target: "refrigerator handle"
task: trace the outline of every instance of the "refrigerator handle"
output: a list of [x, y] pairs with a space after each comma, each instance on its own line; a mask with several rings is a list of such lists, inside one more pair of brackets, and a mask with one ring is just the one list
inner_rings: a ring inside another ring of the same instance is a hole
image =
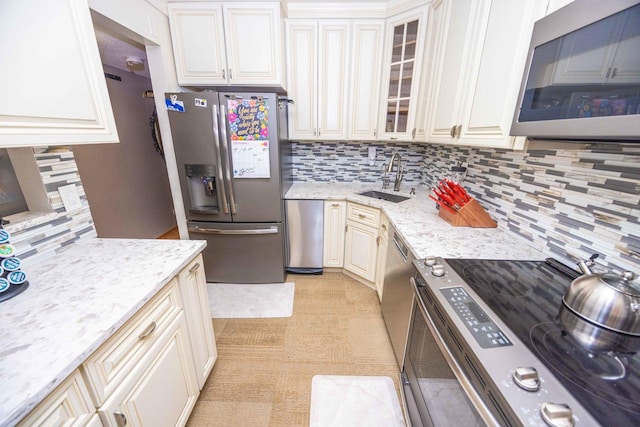
[[231, 176], [231, 154], [227, 146], [228, 142], [226, 120], [226, 115], [225, 108], [222, 104], [220, 107], [221, 114], [220, 115], [222, 123], [220, 127], [221, 133], [222, 131], [222, 136], [220, 140], [225, 152], [225, 158], [227, 162], [225, 170], [225, 179], [228, 186], [230, 203], [230, 206], [232, 214], [236, 214], [236, 206]]
[[[218, 179], [224, 180], [222, 162], [222, 156], [220, 144], [219, 126], [218, 117], [218, 105], [214, 104], [212, 109], [213, 125], [213, 137], [215, 148], [217, 152], [218, 157], [217, 166], [217, 170], [216, 172]], [[226, 191], [224, 183], [218, 187], [220, 187], [223, 209], [224, 214], [229, 214], [229, 207], [227, 199]]]
[[214, 229], [194, 227], [188, 227], [188, 231], [195, 233], [211, 234], [228, 235], [253, 235], [274, 234], [278, 234], [278, 230], [277, 227], [272, 227], [264, 229]]

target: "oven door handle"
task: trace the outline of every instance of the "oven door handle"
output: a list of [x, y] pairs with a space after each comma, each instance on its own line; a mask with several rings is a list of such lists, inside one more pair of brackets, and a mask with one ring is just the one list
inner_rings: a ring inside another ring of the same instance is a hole
[[434, 338], [436, 343], [447, 363], [453, 372], [464, 391], [467, 395], [483, 420], [488, 425], [493, 425], [497, 426], [501, 425], [491, 412], [471, 383], [467, 378], [459, 364], [447, 346], [440, 333], [437, 329], [434, 322], [428, 314], [424, 303], [418, 288], [425, 286], [421, 284], [418, 284], [414, 277], [410, 277], [410, 281], [416, 296], [415, 301], [424, 319], [427, 326]]

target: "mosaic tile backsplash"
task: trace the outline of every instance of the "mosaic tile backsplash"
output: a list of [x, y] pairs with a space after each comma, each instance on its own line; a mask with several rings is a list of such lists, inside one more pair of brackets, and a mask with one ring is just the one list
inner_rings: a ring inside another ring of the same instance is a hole
[[[89, 207], [74, 158], [73, 154], [70, 150], [60, 149], [49, 152], [42, 148], [36, 148], [34, 154], [36, 163], [46, 191], [52, 212], [17, 214], [5, 228], [11, 232], [11, 242], [16, 248], [16, 255], [20, 257], [26, 266], [38, 260], [55, 254], [57, 250], [80, 239], [97, 237]], [[57, 188], [74, 183], [81, 200], [81, 207], [71, 212], [66, 212]]]
[[[416, 183], [431, 187], [444, 177], [450, 176], [449, 169], [460, 161], [469, 167], [464, 185], [487, 210], [500, 226], [507, 228], [527, 243], [569, 264], [599, 252], [599, 269], [630, 270], [640, 275], [640, 144], [553, 144], [531, 141], [526, 151], [516, 151], [431, 144], [369, 142], [357, 143], [295, 142], [293, 146], [294, 180], [299, 181], [346, 181], [381, 182], [381, 167], [396, 151], [407, 161], [403, 189]], [[369, 146], [376, 146], [378, 154], [374, 167], [368, 164], [367, 151]]]

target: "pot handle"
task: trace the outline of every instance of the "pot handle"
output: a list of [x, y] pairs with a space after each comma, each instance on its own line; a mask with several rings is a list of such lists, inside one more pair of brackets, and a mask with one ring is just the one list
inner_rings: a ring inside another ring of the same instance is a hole
[[621, 372], [619, 374], [603, 375], [599, 375], [600, 378], [607, 381], [615, 381], [620, 380], [625, 378], [627, 373], [626, 366], [625, 362], [627, 361], [626, 357], [623, 362], [619, 356], [613, 356], [614, 360], [616, 360], [621, 368]]

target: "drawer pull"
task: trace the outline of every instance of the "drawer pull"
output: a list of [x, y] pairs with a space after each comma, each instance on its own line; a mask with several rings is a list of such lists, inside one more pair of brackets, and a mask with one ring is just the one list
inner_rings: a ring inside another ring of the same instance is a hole
[[150, 335], [154, 332], [157, 326], [156, 322], [152, 321], [138, 337], [140, 340], [144, 339]]
[[381, 225], [382, 230], [386, 230], [385, 231], [387, 230], [387, 226], [384, 224]]
[[125, 427], [127, 424], [127, 420], [126, 415], [120, 412], [114, 412], [113, 414], [116, 421], [117, 426], [120, 427]]
[[359, 217], [364, 219], [365, 217], [366, 219], [366, 215], [364, 214], [358, 214]]
[[197, 270], [199, 269], [200, 265], [201, 264], [197, 263], [195, 265], [191, 267], [188, 271], [189, 273], [193, 273]]
[[331, 206], [334, 207], [338, 207], [341, 205], [338, 203], [332, 203]]

